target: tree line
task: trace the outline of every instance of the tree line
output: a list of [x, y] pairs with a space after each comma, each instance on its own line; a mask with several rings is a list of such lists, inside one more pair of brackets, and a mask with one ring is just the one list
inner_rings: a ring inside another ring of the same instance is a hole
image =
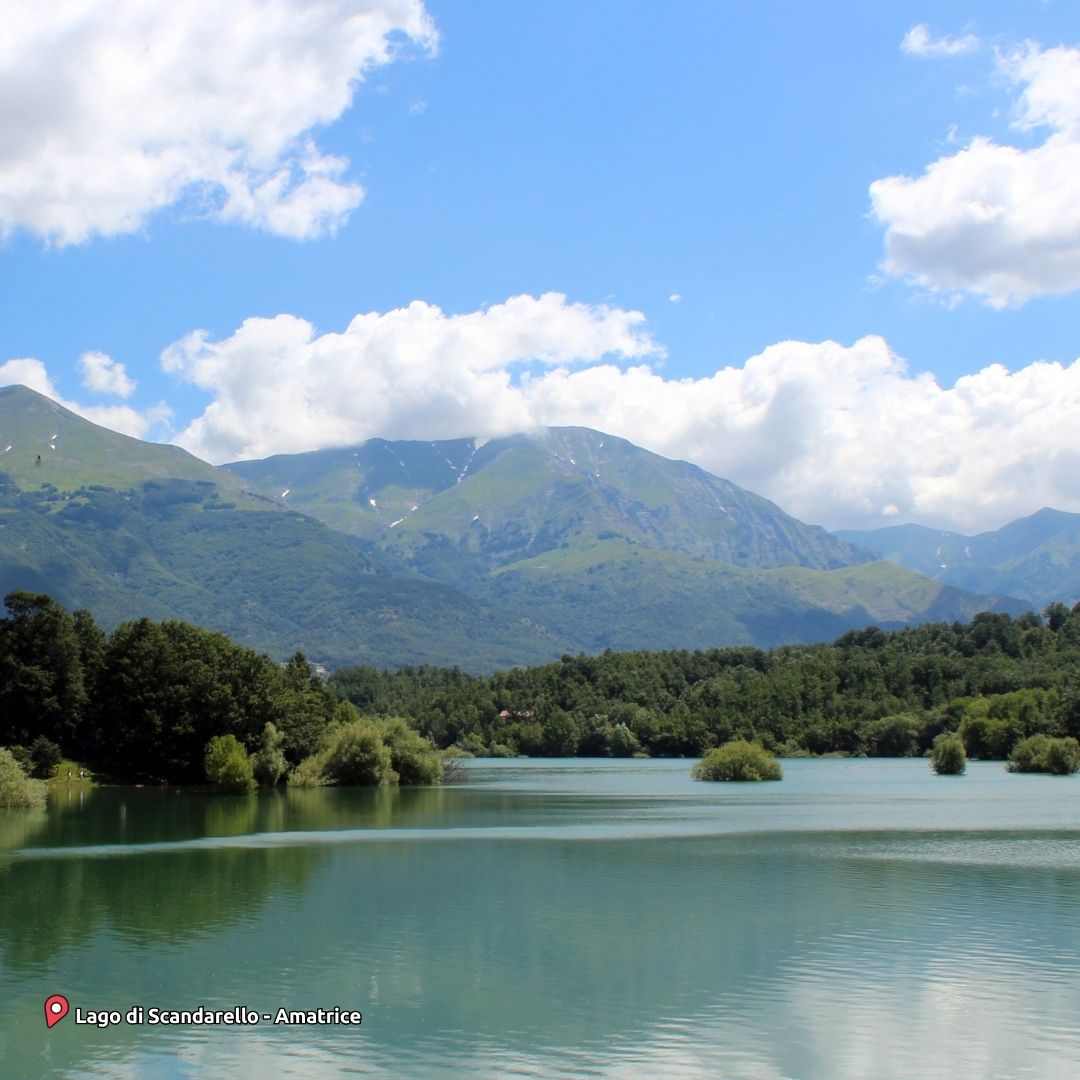
[[283, 666], [219, 633], [179, 621], [153, 622], [146, 618], [124, 623], [107, 635], [85, 609], [70, 613], [47, 595], [19, 591], [5, 597], [6, 617], [0, 620], [0, 743], [31, 769], [61, 753], [118, 780], [198, 784], [209, 778], [232, 790], [246, 790], [255, 781], [271, 785], [304, 766], [297, 778], [299, 783], [423, 783], [438, 780], [442, 768], [432, 746], [401, 721], [362, 719], [354, 705], [335, 696], [298, 652]]
[[581, 756], [702, 756], [710, 749], [743, 738], [781, 755], [840, 753], [891, 756], [924, 754], [942, 732], [957, 732], [969, 757], [1005, 759], [1024, 738], [1080, 736], [1080, 605], [1051, 604], [1041, 615], [978, 614], [968, 623], [931, 623], [890, 633], [875, 627], [848, 632], [831, 644], [565, 656], [554, 663], [475, 677], [456, 668], [406, 667], [392, 671], [360, 666], [341, 669], [322, 682], [300, 652], [282, 665], [219, 634], [182, 622], [135, 619], [106, 634], [87, 611], [69, 612], [43, 593], [15, 592], [6, 597], [7, 616], [0, 620], [0, 745], [27, 751], [42, 740], [121, 780], [199, 783], [207, 777], [209, 741], [231, 735], [233, 742], [215, 744], [214, 767], [221, 775], [272, 783], [288, 774], [298, 783], [424, 783], [439, 778], [432, 747], [477, 755]]
[[1019, 740], [1035, 735], [1080, 736], [1080, 608], [1056, 603], [1040, 614], [979, 613], [969, 623], [930, 623], [889, 633], [876, 627], [847, 632], [831, 644], [785, 646], [771, 650], [743, 647], [689, 651], [603, 653], [598, 656], [564, 656], [555, 663], [476, 677], [455, 668], [407, 667], [393, 673], [360, 666], [338, 670], [328, 681], [331, 691], [369, 713], [406, 715], [440, 747], [456, 746], [472, 754], [566, 756], [701, 756], [713, 747], [744, 738], [783, 755], [840, 753], [888, 756], [923, 755], [942, 731], [960, 732], [970, 757], [1005, 759]]

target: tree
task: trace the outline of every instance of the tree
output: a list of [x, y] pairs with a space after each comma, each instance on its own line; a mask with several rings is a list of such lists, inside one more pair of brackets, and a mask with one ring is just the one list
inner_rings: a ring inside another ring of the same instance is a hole
[[99, 679], [95, 730], [98, 752], [121, 776], [195, 783], [203, 778], [203, 754], [207, 741], [215, 735], [232, 734], [246, 747], [256, 745], [268, 721], [275, 722], [281, 717], [279, 670], [264, 657], [233, 643], [223, 635], [180, 622], [153, 623], [145, 619], [119, 626], [111, 636]]
[[283, 737], [274, 724], [269, 721], [265, 724], [258, 748], [253, 755], [252, 763], [255, 778], [260, 785], [274, 787], [288, 770], [288, 764], [281, 748]]
[[966, 756], [963, 741], [956, 732], [943, 732], [936, 737], [934, 741], [931, 756], [931, 766], [934, 772], [939, 775], [962, 775], [966, 769]]
[[281, 671], [277, 701], [280, 707], [280, 720], [277, 725], [283, 736], [282, 749], [288, 761], [295, 764], [316, 752], [335, 709], [334, 698], [318, 677], [314, 675], [304, 654], [297, 651]]
[[242, 745], [234, 735], [214, 736], [207, 744], [204, 758], [206, 778], [218, 786], [221, 791], [234, 794], [241, 794], [253, 792], [256, 786], [251, 759]]
[[1070, 775], [1080, 770], [1080, 745], [1075, 738], [1053, 738], [1044, 734], [1037, 734], [1017, 743], [1010, 754], [1007, 769], [1011, 772], [1040, 772], [1058, 775]]
[[378, 786], [397, 783], [398, 777], [392, 766], [391, 750], [384, 743], [378, 730], [367, 721], [357, 720], [340, 728], [330, 736], [329, 744], [322, 755], [324, 772], [332, 782], [362, 786]]
[[0, 747], [0, 809], [34, 809], [43, 806], [45, 801], [45, 784], [38, 780], [30, 779], [7, 748]]
[[442, 759], [431, 742], [409, 727], [403, 719], [393, 718], [379, 724], [380, 736], [390, 752], [392, 772], [396, 773], [400, 784], [415, 785], [427, 785], [439, 783], [444, 769]]
[[62, 759], [61, 748], [44, 736], [40, 736], [29, 746], [29, 755], [33, 762], [33, 776], [42, 779], [47, 779], [51, 777]]
[[17, 591], [7, 595], [4, 602], [10, 616], [0, 621], [0, 744], [29, 744], [40, 735], [64, 747], [71, 747], [87, 701], [77, 639], [72, 615], [46, 595]]
[[702, 760], [693, 767], [691, 775], [694, 779], [720, 781], [761, 781], [782, 779], [782, 770], [775, 757], [758, 744], [743, 740], [736, 740], [709, 751]]
[[916, 755], [918, 749], [918, 738], [923, 726], [920, 717], [912, 713], [901, 713], [865, 723], [861, 727], [860, 731], [865, 751], [868, 756], [881, 757], [904, 757]]

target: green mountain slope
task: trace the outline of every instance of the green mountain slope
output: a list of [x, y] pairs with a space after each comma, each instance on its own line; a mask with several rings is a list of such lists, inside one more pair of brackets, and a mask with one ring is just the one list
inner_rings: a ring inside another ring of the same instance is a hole
[[406, 663], [456, 663], [475, 671], [551, 658], [568, 644], [522, 616], [515, 618], [444, 583], [427, 580], [387, 555], [249, 489], [247, 482], [177, 449], [130, 439], [94, 425], [24, 387], [0, 389], [0, 428], [10, 449], [0, 459], [0, 596], [16, 588], [47, 592], [69, 608], [88, 607], [107, 626], [134, 617], [181, 618], [220, 631], [281, 658], [301, 648], [313, 658], [333, 664], [363, 662], [396, 667]]
[[499, 570], [492, 577], [488, 596], [526, 611], [559, 634], [584, 640], [584, 651], [651, 649], [662, 639], [665, 648], [699, 649], [704, 641], [763, 646], [830, 640], [847, 630], [873, 624], [890, 629], [931, 619], [963, 620], [984, 609], [1018, 614], [1028, 606], [1011, 598], [980, 596], [947, 586], [884, 561], [824, 571], [794, 566], [761, 569], [734, 566], [699, 556], [659, 551], [609, 540], [581, 550], [550, 552]]
[[69, 608], [88, 606], [105, 625], [140, 616], [188, 619], [283, 658], [298, 649], [332, 665], [361, 662], [377, 666], [434, 663], [480, 671], [548, 660], [564, 652], [817, 641], [874, 622], [891, 627], [928, 618], [964, 618], [984, 607], [1020, 611], [1019, 603], [970, 595], [873, 559], [868, 552], [793, 519], [768, 501], [686, 463], [668, 460], [587, 428], [562, 428], [514, 438], [424, 443], [373, 440], [361, 446], [215, 468], [179, 450], [126, 438], [89, 423], [25, 388], [6, 388], [0, 402], [0, 591], [22, 588], [48, 592]]
[[37, 392], [20, 385], [0, 387], [0, 472], [21, 489], [30, 491], [48, 484], [63, 492], [94, 484], [123, 490], [153, 480], [178, 479], [214, 484], [224, 498], [249, 504], [266, 503], [265, 496], [253, 500], [246, 484], [176, 446], [144, 442], [91, 423]]
[[835, 535], [880, 553], [886, 559], [950, 585], [975, 591], [1003, 593], [1021, 598], [1038, 609], [1057, 600], [1071, 605], [1080, 600], [1080, 515], [1046, 508], [998, 529], [971, 536], [908, 525], [870, 531], [842, 531]]
[[475, 671], [555, 656], [567, 643], [521, 618], [515, 619], [452, 588], [409, 573], [390, 573], [383, 556], [368, 552], [362, 543], [295, 512], [214, 509], [214, 502], [192, 500], [203, 492], [178, 480], [167, 494], [153, 481], [140, 490], [84, 489], [50, 504], [9, 487], [0, 497], [0, 595], [17, 588], [48, 592], [69, 608], [88, 607], [106, 627], [132, 617], [179, 618], [218, 630], [281, 659], [300, 648], [312, 658], [334, 665], [357, 662], [396, 667], [406, 663], [455, 663]]
[[872, 622], [894, 627], [928, 618], [964, 618], [987, 607], [1018, 612], [1026, 605], [1001, 597], [976, 597], [879, 562], [868, 552], [791, 518], [770, 502], [687, 463], [667, 460], [622, 440], [584, 428], [559, 428], [505, 439], [430, 442], [372, 440], [356, 447], [236, 463], [227, 467], [291, 504], [368, 540], [429, 576], [454, 584], [509, 611], [522, 612], [586, 652], [612, 648], [686, 648], [735, 643], [773, 644], [824, 639]]
[[764, 567], [790, 565], [827, 569], [872, 560], [872, 555], [787, 515], [774, 504], [688, 463], [666, 459], [618, 438], [584, 428], [551, 428], [532, 435], [428, 443], [374, 440], [352, 448], [234, 463], [226, 468], [327, 523], [396, 550], [420, 565], [447, 560], [447, 544], [458, 550], [454, 573], [488, 571], [553, 550], [615, 538], [656, 549], [703, 556], [738, 566]]

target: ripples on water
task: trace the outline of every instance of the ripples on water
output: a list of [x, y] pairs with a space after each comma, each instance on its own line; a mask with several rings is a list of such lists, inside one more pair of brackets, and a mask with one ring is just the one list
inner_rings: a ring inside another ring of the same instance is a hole
[[[789, 762], [780, 785], [704, 785], [689, 781], [689, 762], [476, 762], [472, 783], [440, 791], [310, 792], [232, 801], [190, 794], [96, 792], [90, 805], [21, 821], [0, 858], [0, 990], [9, 1009], [0, 1024], [0, 1061], [11, 1076], [427, 1076], [861, 1078], [1080, 1077], [1080, 813], [1080, 781], [1006, 776], [1000, 766], [975, 766], [964, 779], [934, 778], [923, 762], [799, 762]], [[46, 1034], [41, 1018], [43, 997], [60, 990], [85, 1008], [126, 1008], [136, 1001], [172, 1008], [350, 1005], [365, 1012], [362, 1029], [91, 1029], [64, 1022]]]

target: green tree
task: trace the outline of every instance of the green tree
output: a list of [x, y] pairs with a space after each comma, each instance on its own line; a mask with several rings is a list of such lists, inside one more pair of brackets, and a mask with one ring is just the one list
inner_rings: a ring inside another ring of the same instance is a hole
[[371, 724], [363, 720], [357, 720], [343, 726], [330, 735], [326, 749], [321, 754], [323, 771], [331, 781], [340, 784], [363, 786], [378, 786], [396, 783], [398, 778], [392, 766], [391, 749], [385, 745], [379, 731]]
[[1058, 775], [1070, 775], [1080, 770], [1080, 745], [1074, 737], [1055, 738], [1042, 734], [1037, 734], [1017, 743], [1010, 754], [1007, 769], [1011, 772], [1040, 772]]
[[761, 781], [782, 779], [782, 769], [774, 756], [758, 744], [743, 740], [735, 740], [721, 747], [712, 749], [693, 767], [691, 775], [694, 779], [720, 781]]
[[864, 749], [868, 756], [881, 757], [901, 757], [914, 756], [918, 751], [919, 736], [923, 727], [921, 717], [909, 712], [883, 717], [877, 720], [866, 722], [859, 727]]
[[379, 724], [379, 733], [390, 754], [390, 765], [400, 784], [411, 785], [427, 785], [439, 783], [443, 773], [443, 761], [431, 741], [414, 730], [401, 718], [392, 718]]
[[933, 744], [931, 756], [931, 766], [934, 772], [939, 775], [962, 775], [966, 769], [966, 755], [963, 742], [959, 735], [954, 732], [943, 732], [936, 737]]
[[267, 722], [276, 722], [281, 716], [279, 671], [267, 659], [230, 641], [224, 635], [179, 622], [154, 623], [144, 619], [120, 625], [111, 636], [99, 679], [94, 729], [99, 755], [124, 778], [162, 779], [171, 782], [198, 782], [203, 777], [203, 755], [207, 741], [215, 735], [232, 734], [246, 747], [256, 746]]
[[280, 671], [280, 682], [276, 700], [279, 708], [279, 718], [277, 725], [283, 736], [282, 749], [288, 761], [295, 764], [316, 752], [324, 734], [334, 715], [335, 701], [332, 694], [312, 671], [304, 654], [298, 651]]
[[243, 746], [233, 734], [212, 737], [206, 745], [204, 760], [206, 778], [224, 792], [235, 794], [248, 793], [255, 790], [256, 786], [251, 759]]
[[10, 615], [0, 621], [0, 744], [20, 743], [29, 745], [37, 736], [44, 736], [64, 748], [72, 748], [83, 716], [86, 697], [75, 626], [71, 615], [47, 595], [18, 591], [6, 595], [4, 603]]
[[272, 722], [268, 721], [265, 725], [257, 748], [252, 757], [253, 774], [259, 784], [268, 787], [274, 787], [288, 771], [288, 764], [281, 748], [283, 737]]
[[32, 809], [42, 807], [45, 802], [45, 785], [42, 781], [30, 779], [8, 749], [0, 747], [0, 809]]
[[44, 736], [40, 736], [29, 746], [29, 755], [33, 763], [33, 776], [42, 779], [47, 779], [51, 777], [62, 759], [61, 748]]

